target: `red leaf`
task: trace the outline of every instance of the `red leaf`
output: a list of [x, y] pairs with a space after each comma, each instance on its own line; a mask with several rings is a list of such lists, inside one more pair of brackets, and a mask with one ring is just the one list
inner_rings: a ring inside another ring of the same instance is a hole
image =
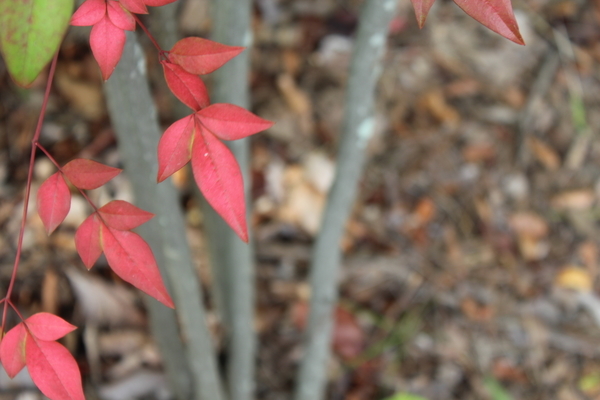
[[183, 68], [176, 64], [171, 63], [167, 61], [161, 61], [163, 68], [166, 82], [169, 88], [177, 98], [189, 107], [196, 111], [208, 106], [210, 103], [208, 92], [204, 83], [201, 78], [184, 70]]
[[93, 213], [78, 228], [75, 235], [75, 246], [86, 268], [91, 269], [101, 254], [102, 250], [100, 238], [100, 233], [101, 225], [97, 214]]
[[261, 118], [241, 107], [232, 104], [218, 103], [209, 106], [197, 112], [196, 114], [203, 125], [221, 139], [226, 140], [235, 140], [243, 138], [269, 128], [274, 124], [272, 122]]
[[90, 35], [90, 45], [94, 56], [100, 67], [104, 81], [108, 79], [121, 58], [126, 39], [124, 31], [115, 26], [110, 20], [106, 14], [100, 21], [93, 26]]
[[163, 283], [155, 258], [149, 245], [138, 234], [128, 231], [122, 231], [110, 228], [102, 224], [102, 241], [105, 255], [109, 265], [116, 274], [124, 280], [171, 308], [175, 307]]
[[158, 164], [159, 162], [157, 182], [161, 182], [180, 169], [191, 160], [191, 149], [192, 141], [196, 126], [194, 115], [190, 115], [175, 122], [165, 131], [160, 140], [158, 146]]
[[411, 0], [416, 16], [419, 27], [421, 28], [423, 27], [428, 14], [435, 0]]
[[25, 365], [25, 348], [26, 330], [22, 322], [20, 323], [8, 331], [0, 343], [0, 360], [8, 376], [12, 379], [22, 370]]
[[175, 2], [177, 0], [146, 0], [144, 1], [147, 6], [161, 6]]
[[105, 0], [87, 0], [81, 5], [71, 18], [71, 25], [76, 26], [90, 26], [95, 24], [101, 20], [106, 13], [106, 5]]
[[128, 202], [120, 200], [114, 200], [105, 205], [98, 210], [102, 217], [104, 222], [111, 228], [124, 231], [133, 229], [150, 220], [155, 215], [142, 209], [141, 209]]
[[142, 14], [147, 14], [148, 12], [144, 0], [120, 0], [121, 4], [128, 10], [133, 13]]
[[192, 167], [195, 180], [199, 188], [208, 202], [239, 236], [243, 241], [248, 242], [245, 207], [244, 188], [241, 171], [235, 158], [229, 149], [210, 132], [202, 128], [195, 135], [192, 148]]
[[57, 316], [46, 312], [41, 312], [33, 315], [25, 320], [27, 327], [32, 335], [41, 340], [48, 341], [52, 341], [57, 340], [76, 329], [76, 326], [74, 326]]
[[135, 31], [135, 20], [132, 14], [127, 10], [117, 1], [109, 0], [107, 4], [108, 15], [112, 23], [118, 28], [131, 31]]
[[62, 171], [73, 185], [81, 189], [89, 190], [98, 188], [106, 183], [119, 174], [123, 170], [116, 168], [110, 167], [92, 160], [86, 159], [74, 159], [62, 167]]
[[469, 15], [493, 31], [518, 44], [525, 45], [524, 41], [521, 35], [512, 9], [512, 5], [510, 0], [455, 0], [453, 1]]
[[44, 395], [53, 400], [85, 400], [81, 381], [81, 377], [78, 366], [75, 360], [68, 350], [60, 344], [52, 341], [47, 341], [36, 339], [30, 335], [27, 335], [26, 344], [26, 363], [32, 380]]
[[48, 234], [52, 233], [56, 228], [64, 219], [67, 215], [70, 209], [71, 199], [71, 195], [68, 187], [61, 173], [56, 172], [43, 182], [38, 191], [37, 198], [37, 206], [40, 217]]
[[243, 51], [245, 47], [229, 46], [205, 39], [197, 37], [188, 37], [178, 41], [173, 47], [169, 54], [169, 58], [173, 63], [177, 64], [190, 73], [200, 75], [212, 72]]

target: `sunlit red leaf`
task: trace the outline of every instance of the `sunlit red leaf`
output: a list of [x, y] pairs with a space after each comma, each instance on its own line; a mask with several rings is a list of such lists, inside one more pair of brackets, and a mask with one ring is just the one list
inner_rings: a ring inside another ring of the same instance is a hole
[[133, 13], [142, 14], [147, 14], [148, 12], [144, 0], [119, 0], [124, 7], [128, 10]]
[[197, 37], [187, 37], [177, 42], [173, 47], [169, 54], [169, 58], [173, 63], [177, 64], [190, 73], [200, 75], [212, 72], [243, 51], [245, 47], [229, 46], [205, 39]]
[[116, 168], [110, 167], [92, 160], [86, 159], [74, 159], [62, 167], [62, 171], [72, 184], [78, 188], [88, 190], [95, 189], [103, 185], [119, 174], [123, 170]]
[[204, 83], [200, 77], [186, 71], [178, 65], [163, 60], [161, 63], [163, 67], [166, 82], [170, 89], [177, 98], [189, 107], [196, 111], [208, 106], [210, 103], [208, 92]]
[[135, 31], [135, 20], [132, 14], [127, 10], [117, 1], [109, 0], [107, 4], [107, 9], [109, 18], [114, 25], [118, 28], [131, 31]]
[[0, 343], [0, 360], [8, 376], [12, 379], [22, 370], [25, 365], [25, 348], [26, 330], [23, 324], [20, 323], [8, 331]]
[[153, 254], [151, 248], [140, 236], [133, 232], [116, 230], [102, 224], [102, 242], [105, 255], [109, 265], [114, 272], [121, 278], [167, 306], [173, 308], [173, 303], [165, 287]]
[[98, 210], [104, 222], [110, 227], [119, 230], [131, 230], [148, 221], [155, 215], [142, 209], [141, 209], [128, 202], [120, 200], [114, 200], [105, 205]]
[[71, 195], [68, 187], [61, 173], [56, 172], [43, 182], [38, 191], [37, 198], [37, 206], [40, 217], [48, 234], [52, 233], [64, 219], [67, 215], [70, 209], [71, 199]]
[[102, 249], [100, 239], [100, 233], [101, 225], [97, 214], [93, 213], [80, 225], [75, 234], [75, 244], [77, 251], [81, 258], [85, 266], [90, 270], [102, 253]]
[[38, 339], [48, 341], [54, 341], [59, 339], [76, 329], [76, 327], [57, 316], [46, 312], [41, 312], [33, 315], [26, 319], [25, 322], [30, 332]]
[[100, 67], [104, 81], [108, 79], [121, 58], [126, 39], [124, 31], [115, 26], [110, 20], [106, 14], [100, 21], [93, 26], [90, 35], [90, 45], [94, 56]]
[[241, 107], [231, 104], [220, 103], [213, 104], [197, 112], [196, 114], [203, 125], [221, 139], [226, 140], [235, 140], [243, 138], [269, 128], [274, 124], [272, 122], [261, 118]]
[[105, 0], [88, 0], [83, 3], [73, 15], [70, 22], [74, 26], [89, 26], [93, 25], [97, 23], [103, 18], [107, 11], [106, 4]]
[[248, 239], [245, 208], [244, 187], [241, 171], [235, 158], [229, 149], [211, 133], [203, 128], [195, 135], [192, 148], [192, 167], [195, 180], [199, 188], [208, 202], [239, 236], [247, 243]]
[[191, 160], [191, 148], [192, 140], [195, 130], [195, 120], [194, 115], [190, 115], [175, 122], [165, 131], [160, 140], [158, 146], [158, 174], [157, 181], [161, 182], [180, 169]]
[[145, 4], [148, 6], [161, 6], [175, 2], [177, 0], [144, 0]]
[[60, 344], [53, 341], [46, 341], [37, 339], [27, 334], [26, 345], [26, 362], [29, 373], [33, 381], [43, 394], [47, 397], [54, 400], [83, 400], [85, 399], [82, 387], [81, 378], [78, 366], [75, 360], [68, 350]]
[[518, 44], [524, 45], [524, 41], [520, 33], [512, 8], [511, 0], [455, 0], [453, 1], [469, 15], [485, 26], [497, 33]]
[[411, 0], [416, 16], [419, 27], [421, 28], [423, 27], [428, 14], [435, 0]]

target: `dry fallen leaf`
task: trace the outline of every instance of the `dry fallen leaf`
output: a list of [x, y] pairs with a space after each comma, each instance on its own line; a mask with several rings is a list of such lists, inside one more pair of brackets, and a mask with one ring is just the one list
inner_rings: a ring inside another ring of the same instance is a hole
[[549, 232], [549, 228], [547, 222], [540, 216], [532, 212], [518, 212], [513, 214], [509, 218], [509, 226], [518, 236], [528, 236], [532, 238], [542, 238], [547, 236]]
[[559, 210], [585, 210], [590, 208], [595, 201], [595, 195], [593, 191], [589, 189], [580, 189], [576, 190], [566, 191], [554, 196], [551, 200], [552, 207], [553, 207]]
[[533, 153], [536, 159], [547, 169], [551, 171], [559, 170], [561, 161], [559, 156], [556, 151], [540, 139], [534, 137], [530, 137], [527, 144]]
[[587, 292], [591, 291], [593, 283], [590, 275], [588, 271], [584, 269], [577, 266], [567, 266], [560, 271], [555, 280], [555, 284], [563, 288], [571, 289], [582, 292]]

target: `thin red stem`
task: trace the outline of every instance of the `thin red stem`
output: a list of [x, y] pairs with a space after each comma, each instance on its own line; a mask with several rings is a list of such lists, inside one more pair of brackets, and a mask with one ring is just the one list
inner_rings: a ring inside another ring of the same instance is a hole
[[164, 51], [152, 35], [147, 28], [141, 21], [136, 14], [132, 14], [137, 22], [144, 32], [148, 37], [160, 54], [164, 54]]
[[21, 225], [18, 239], [15, 260], [9, 285], [6, 293], [4, 305], [2, 319], [0, 330], [1, 335], [4, 331], [10, 297], [15, 283], [19, 264], [21, 257], [23, 241], [28, 211], [29, 201], [33, 176], [33, 172], [37, 145], [41, 132], [43, 122], [45, 115], [52, 84], [55, 73], [58, 56], [58, 50], [52, 61], [49, 73], [45, 92], [35, 132], [31, 142], [32, 143], [26, 187]]

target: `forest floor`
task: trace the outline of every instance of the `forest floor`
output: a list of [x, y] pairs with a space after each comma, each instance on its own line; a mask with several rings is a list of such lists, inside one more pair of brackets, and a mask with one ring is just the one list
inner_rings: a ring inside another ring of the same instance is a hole
[[[600, 1], [535, 0], [513, 2], [526, 46], [518, 46], [481, 27], [452, 3], [437, 1], [423, 30], [419, 30], [409, 1], [400, 2], [389, 39], [376, 100], [376, 132], [369, 145], [369, 160], [343, 243], [344, 253], [327, 399], [335, 400], [382, 400], [396, 393], [413, 393], [429, 400], [472, 399], [600, 399], [600, 139], [596, 127], [600, 126]], [[334, 171], [347, 74], [360, 0], [260, 0], [255, 11], [251, 78], [253, 111], [276, 124], [252, 140], [253, 213], [251, 222], [256, 246], [257, 307], [256, 324], [259, 335], [257, 399], [290, 400], [301, 351], [300, 342], [306, 318], [309, 290], [306, 282], [312, 247]], [[140, 296], [101, 263], [86, 274], [72, 241], [75, 229], [89, 213], [85, 201], [76, 195], [66, 223], [48, 238], [32, 207], [14, 299], [25, 314], [41, 311], [57, 313], [81, 328], [63, 342], [76, 355], [85, 380], [103, 399], [168, 398], [168, 389], [161, 371], [160, 355], [148, 331]], [[70, 32], [63, 46], [41, 141], [61, 164], [75, 157], [90, 157], [117, 167], [121, 163], [103, 97], [101, 78], [86, 43], [86, 31]], [[41, 77], [30, 90], [17, 89], [0, 62], [0, 287], [6, 288], [14, 260], [31, 141], [46, 79]], [[210, 294], [211, 282], [202, 233], [202, 214], [191, 192], [192, 177], [185, 170], [175, 176], [187, 217], [189, 236], [203, 284]], [[211, 29], [206, 0], [183, 0], [180, 27], [185, 34], [204, 35]], [[175, 110], [159, 82], [161, 74], [149, 47], [149, 73], [154, 78], [161, 122], [165, 127], [174, 120]], [[0, 376], [0, 399], [37, 398], [26, 375], [13, 381]], [[125, 175], [91, 194], [101, 204], [114, 198], [135, 199]], [[36, 161], [34, 190], [54, 170], [52, 164], [40, 155]], [[208, 312], [217, 347], [222, 344], [218, 318], [214, 311]]]

